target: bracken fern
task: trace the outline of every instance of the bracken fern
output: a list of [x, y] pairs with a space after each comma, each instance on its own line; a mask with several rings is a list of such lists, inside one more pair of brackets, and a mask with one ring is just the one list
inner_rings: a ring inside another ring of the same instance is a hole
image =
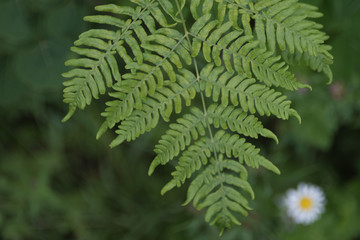
[[[236, 224], [240, 225], [237, 213], [245, 215], [250, 208], [247, 198], [242, 195], [246, 192], [254, 199], [254, 193], [247, 179], [247, 167], [256, 168], [261, 166], [276, 173], [280, 173], [277, 167], [260, 154], [260, 150], [245, 139], [250, 138], [266, 137], [278, 141], [276, 135], [264, 127], [257, 116], [272, 115], [285, 120], [292, 116], [300, 120], [300, 116], [291, 106], [291, 101], [281, 92], [281, 88], [292, 91], [310, 86], [297, 81], [294, 74], [289, 69], [289, 65], [295, 61], [304, 63], [314, 70], [325, 73], [331, 82], [331, 71], [332, 57], [329, 53], [330, 47], [323, 42], [328, 38], [321, 30], [321, 25], [308, 19], [322, 16], [315, 7], [292, 0], [174, 0], [132, 0], [132, 6], [103, 5], [94, 8], [102, 14], [85, 17], [85, 21], [101, 24], [103, 28], [90, 30], [81, 34], [71, 50], [82, 57], [68, 60], [65, 64], [74, 68], [62, 76], [70, 79], [64, 82], [64, 102], [69, 104], [69, 112], [63, 120], [68, 120], [78, 108], [82, 109], [110, 89], [109, 95], [113, 100], [107, 102], [105, 111], [101, 114], [105, 119], [97, 134], [97, 139], [107, 130], [117, 126], [117, 136], [109, 146], [114, 147], [125, 141], [131, 141], [157, 126], [161, 117], [167, 123], [175, 113], [175, 122], [169, 124], [169, 128], [161, 137], [155, 149], [156, 156], [148, 169], [151, 175], [156, 167], [177, 158], [177, 164], [170, 180], [161, 191], [162, 195], [175, 187], [179, 187], [189, 178], [196, 175], [190, 184], [185, 204], [192, 202], [197, 209], [207, 208], [205, 220], [219, 227], [220, 233]], [[190, 9], [191, 15], [185, 19], [183, 9]]]

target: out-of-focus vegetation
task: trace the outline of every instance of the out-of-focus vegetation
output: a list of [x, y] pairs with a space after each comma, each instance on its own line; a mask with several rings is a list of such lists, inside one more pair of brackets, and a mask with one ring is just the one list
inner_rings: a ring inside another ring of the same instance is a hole
[[[0, 5], [0, 157], [0, 239], [18, 240], [59, 239], [109, 240], [114, 239], [189, 239], [204, 240], [219, 239], [217, 229], [209, 227], [203, 219], [203, 215], [190, 207], [181, 207], [181, 201], [185, 199], [185, 187], [171, 191], [163, 197], [159, 193], [170, 172], [170, 167], [163, 168], [151, 177], [147, 177], [147, 169], [153, 157], [152, 149], [156, 138], [163, 132], [161, 126], [155, 131], [142, 137], [138, 141], [110, 150], [108, 145], [112, 137], [110, 133], [97, 142], [94, 138], [102, 120], [95, 103], [84, 112], [78, 111], [71, 121], [64, 124], [60, 122], [66, 111], [66, 106], [62, 102], [62, 79], [60, 75], [65, 69], [63, 62], [70, 57], [69, 48], [80, 33], [89, 27], [82, 20], [83, 16], [91, 14], [95, 5], [104, 1], [44, 0], [1, 0]], [[250, 216], [243, 220], [244, 225], [224, 233], [222, 240], [238, 239], [247, 240], [260, 239], [309, 240], [353, 240], [360, 239], [360, 120], [360, 2], [356, 0], [317, 0], [307, 1], [320, 7], [325, 16], [320, 20], [330, 37], [329, 44], [334, 47], [332, 52], [335, 58], [333, 84], [323, 87], [326, 80], [323, 75], [303, 70], [300, 65], [297, 70], [299, 79], [312, 84], [313, 91], [299, 91], [290, 95], [303, 121], [300, 126], [295, 119], [286, 122], [273, 119], [267, 123], [269, 128], [278, 134], [280, 144], [264, 142], [264, 154], [281, 168], [282, 175], [278, 176], [261, 170], [252, 172], [251, 176], [256, 196]], [[277, 202], [279, 198], [288, 188], [294, 187], [300, 182], [310, 182], [323, 187], [327, 197], [326, 211], [320, 220], [309, 226], [295, 226], [283, 221]], [[96, 102], [102, 104], [103, 99]]]

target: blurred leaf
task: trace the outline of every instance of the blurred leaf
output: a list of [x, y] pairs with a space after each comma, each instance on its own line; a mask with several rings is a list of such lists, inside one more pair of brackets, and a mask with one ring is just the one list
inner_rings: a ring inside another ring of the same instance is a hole
[[80, 31], [84, 30], [86, 24], [82, 19], [85, 13], [78, 5], [76, 5], [74, 1], [68, 1], [68, 2], [56, 8], [51, 9], [46, 15], [42, 21], [45, 27], [47, 34], [52, 37], [63, 37], [68, 36], [72, 38], [72, 39], [76, 37]]
[[328, 94], [327, 89], [321, 89], [318, 87], [314, 87], [313, 91], [302, 93], [300, 92], [295, 95], [293, 100], [296, 107], [302, 118], [302, 124], [299, 124], [294, 121], [290, 122], [291, 135], [293, 135], [295, 142], [299, 144], [303, 143], [317, 148], [322, 150], [326, 150], [332, 145], [332, 138], [337, 128], [337, 118], [335, 114], [335, 107], [329, 93]]
[[20, 102], [21, 97], [24, 93], [24, 87], [22, 83], [18, 81], [18, 80], [9, 70], [8, 64], [5, 63], [5, 61], [1, 61], [0, 64], [0, 86], [1, 84], [0, 91], [0, 107], [5, 108], [3, 109], [12, 108], [16, 108], [16, 106], [20, 104], [19, 100]]
[[1, 43], [0, 49], [20, 44], [27, 41], [31, 38], [32, 33], [27, 21], [24, 15], [24, 12], [18, 4], [18, 1], [12, 0], [4, 0], [0, 2], [0, 37], [6, 44]]
[[36, 45], [22, 50], [14, 56], [14, 70], [17, 76], [26, 86], [35, 91], [40, 92], [46, 90], [56, 90], [61, 88], [60, 74], [64, 71], [64, 67], [62, 63], [66, 58], [63, 53], [68, 49], [68, 43], [57, 39], [51, 39], [40, 42]]

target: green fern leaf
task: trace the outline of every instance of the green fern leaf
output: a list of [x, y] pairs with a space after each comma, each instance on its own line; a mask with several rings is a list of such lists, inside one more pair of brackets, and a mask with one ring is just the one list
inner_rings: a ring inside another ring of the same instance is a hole
[[291, 101], [287, 100], [282, 94], [261, 84], [257, 84], [255, 79], [248, 78], [244, 75], [233, 74], [225, 71], [224, 67], [216, 67], [215, 69], [212, 63], [204, 67], [200, 74], [202, 81], [200, 87], [207, 97], [212, 97], [213, 101], [217, 102], [220, 98], [222, 104], [227, 105], [229, 104], [229, 99], [234, 106], [240, 105], [245, 112], [256, 113], [268, 116], [272, 114], [282, 119], [288, 119], [289, 116], [295, 116], [301, 122], [300, 117], [296, 111], [290, 107]]
[[170, 124], [170, 128], [161, 138], [158, 145], [155, 148], [155, 152], [157, 153], [157, 157], [153, 161], [149, 169], [149, 175], [151, 175], [157, 165], [161, 164], [164, 165], [175, 157], [179, 155], [180, 151], [184, 150], [186, 146], [188, 146], [193, 142], [191, 141], [199, 138], [199, 136], [204, 136], [206, 133], [206, 125], [205, 118], [202, 111], [197, 108], [192, 108], [191, 114], [186, 114], [181, 118], [178, 119], [176, 124]]
[[225, 130], [229, 128], [232, 131], [245, 136], [249, 136], [253, 138], [257, 139], [259, 135], [270, 138], [274, 140], [278, 143], [276, 135], [269, 130], [263, 127], [262, 123], [253, 115], [248, 114], [241, 109], [230, 105], [228, 106], [216, 104], [209, 105], [207, 112], [210, 125], [211, 124], [216, 128], [220, 127]]
[[[212, 163], [195, 178], [190, 185], [188, 190], [187, 199], [184, 204], [187, 204], [193, 200], [194, 206], [200, 209], [208, 207], [205, 217], [205, 220], [212, 225], [216, 224], [220, 229], [220, 235], [224, 230], [226, 228], [232, 228], [234, 224], [241, 225], [241, 224], [233, 214], [232, 212], [237, 212], [247, 216], [247, 210], [251, 210], [245, 197], [240, 193], [240, 189], [250, 194], [251, 198], [254, 198], [254, 193], [250, 185], [245, 178], [235, 176], [235, 175], [246, 176], [246, 174], [242, 174], [246, 169], [236, 161], [224, 159], [222, 155], [219, 155], [219, 160], [209, 159]], [[231, 171], [237, 174], [223, 173], [224, 169]]]
[[[69, 114], [62, 120], [65, 121], [70, 118], [77, 108], [84, 109], [86, 105], [91, 103], [92, 97], [97, 98], [99, 93], [103, 95], [106, 91], [106, 87], [111, 87], [113, 83], [113, 79], [118, 82], [122, 80], [119, 72], [117, 62], [114, 56], [118, 49], [123, 49], [124, 40], [132, 50], [135, 57], [141, 62], [142, 58], [142, 54], [138, 42], [131, 36], [132, 30], [141, 27], [138, 21], [147, 10], [147, 8], [135, 10], [128, 7], [121, 7], [111, 4], [112, 5], [98, 6], [95, 10], [133, 16], [133, 20], [124, 21], [113, 16], [101, 15], [87, 17], [83, 18], [87, 21], [114, 26], [120, 30], [114, 31], [100, 29], [98, 30], [90, 30], [80, 35], [78, 40], [74, 43], [76, 47], [71, 50], [80, 55], [84, 55], [86, 58], [69, 60], [65, 64], [76, 68], [62, 75], [71, 79], [64, 83], [65, 87], [64, 92], [64, 102], [69, 104]], [[123, 50], [124, 53], [119, 55], [127, 55], [126, 50]]]
[[[151, 53], [144, 53], [143, 56], [145, 63], [131, 62], [124, 67], [127, 69], [131, 69], [134, 73], [124, 74], [122, 83], [115, 87], [116, 93], [109, 94], [114, 97], [120, 99], [120, 101], [113, 101], [106, 103], [109, 107], [103, 115], [107, 118], [100, 130], [97, 137], [98, 138], [105, 132], [107, 128], [111, 128], [120, 121], [131, 114], [135, 107], [137, 109], [142, 109], [142, 101], [139, 99], [143, 99], [148, 95], [152, 96], [154, 94], [157, 87], [162, 87], [164, 80], [163, 72], [166, 73], [170, 81], [175, 82], [177, 78], [173, 67], [182, 68], [182, 62], [179, 55], [188, 66], [192, 61], [189, 52], [189, 46], [184, 42], [185, 36], [179, 33], [178, 31], [170, 29], [158, 29], [152, 36], [147, 36], [146, 41], [147, 43], [142, 44], [141, 47]], [[192, 78], [190, 72], [187, 72], [184, 77], [189, 79]], [[151, 41], [156, 41], [158, 44], [150, 44]]]
[[[106, 103], [105, 111], [101, 114], [105, 119], [97, 134], [97, 139], [106, 131], [115, 127], [117, 136], [109, 146], [114, 147], [126, 141], [132, 141], [156, 127], [161, 119], [169, 123], [169, 127], [161, 137], [154, 150], [156, 155], [149, 168], [149, 174], [153, 173], [157, 166], [176, 160], [175, 169], [171, 174], [172, 178], [161, 190], [161, 194], [183, 185], [187, 179], [194, 178], [189, 187], [185, 204], [192, 202], [197, 209], [206, 209], [205, 220], [220, 228], [220, 234], [226, 229], [240, 224], [239, 213], [246, 216], [251, 207], [243, 192], [247, 192], [253, 200], [254, 193], [248, 179], [248, 168], [264, 168], [280, 175], [280, 170], [270, 161], [260, 154], [261, 150], [246, 140], [264, 137], [279, 141], [272, 131], [264, 127], [258, 116], [273, 116], [286, 120], [291, 116], [302, 119], [280, 89], [293, 90], [310, 86], [297, 81], [288, 66], [300, 62], [307, 64], [314, 70], [322, 72], [331, 80], [332, 57], [329, 52], [331, 47], [325, 44], [327, 37], [321, 30], [322, 26], [308, 19], [322, 16], [315, 7], [292, 0], [189, 0], [132, 0], [136, 7], [121, 6], [110, 4], [96, 7], [102, 14], [86, 17], [86, 21], [103, 25], [105, 29], [92, 29], [81, 34], [71, 50], [80, 57], [66, 61], [73, 69], [62, 75], [70, 79], [64, 82], [64, 102], [69, 104], [69, 112], [63, 120], [68, 120], [78, 107], [83, 109], [102, 94], [107, 93], [112, 99]], [[193, 19], [187, 20], [182, 13], [184, 8], [189, 8]]]
[[217, 152], [224, 154], [228, 157], [234, 157], [238, 158], [239, 162], [241, 163], [245, 162], [247, 166], [254, 168], [259, 168], [260, 165], [272, 171], [277, 174], [281, 174], [280, 173], [279, 169], [268, 160], [259, 154], [260, 149], [255, 148], [255, 146], [251, 144], [246, 142], [245, 138], [240, 138], [239, 135], [226, 133], [221, 130], [215, 134], [214, 139], [216, 143], [216, 147]]
[[[330, 46], [323, 44], [329, 37], [321, 30], [322, 26], [308, 19], [322, 17], [321, 13], [317, 12], [317, 8], [307, 4], [299, 3], [298, 0], [263, 0], [259, 1], [254, 4], [245, 2], [241, 3], [234, 0], [226, 0], [230, 8], [236, 8], [239, 10], [233, 14], [243, 14], [247, 15], [255, 20], [255, 26], [254, 31], [247, 30], [245, 35], [254, 36], [256, 40], [259, 40], [261, 47], [267, 47], [270, 51], [275, 51], [277, 45], [281, 51], [287, 50], [291, 55], [296, 54], [301, 55], [306, 54], [309, 56], [302, 61], [312, 69], [320, 72], [324, 72], [331, 83], [332, 77], [330, 66], [333, 61], [333, 57], [329, 52]], [[246, 20], [244, 25], [250, 22]], [[249, 26], [242, 26], [246, 29]], [[316, 68], [314, 65], [316, 62]]]
[[189, 33], [194, 37], [194, 41], [192, 51], [192, 56], [196, 57], [201, 49], [207, 62], [214, 61], [217, 66], [224, 64], [227, 70], [232, 73], [235, 69], [238, 74], [245, 74], [250, 78], [254, 75], [260, 81], [269, 86], [279, 86], [291, 90], [295, 90], [299, 88], [312, 87], [296, 81], [295, 76], [287, 70], [288, 66], [283, 62], [279, 62], [280, 56], [274, 57], [272, 52], [267, 51], [263, 48], [259, 48], [259, 41], [253, 41], [253, 36], [242, 36], [242, 31], [235, 30], [225, 34], [231, 28], [232, 24], [230, 21], [217, 28], [217, 20], [206, 23], [210, 15], [205, 15], [198, 19]]
[[[122, 121], [118, 128], [120, 128], [115, 132], [119, 135], [110, 145], [112, 148], [120, 144], [125, 140], [129, 141], [134, 140], [146, 131], [149, 131], [157, 125], [160, 115], [165, 121], [169, 121], [169, 118], [173, 111], [180, 113], [182, 108], [182, 102], [181, 97], [184, 99], [186, 107], [191, 105], [191, 101], [195, 96], [196, 91], [193, 85], [195, 84], [197, 78], [193, 77], [188, 80], [184, 77], [193, 75], [186, 70], [182, 70], [183, 75], [178, 75], [177, 78], [178, 79], [177, 83], [167, 80], [163, 88], [158, 88], [156, 92], [151, 96], [142, 101], [141, 109], [133, 111], [126, 119]], [[102, 133], [103, 129], [101, 127], [98, 134]], [[103, 125], [107, 129], [107, 121]], [[112, 95], [116, 97], [116, 93]]]
[[211, 156], [212, 151], [209, 146], [211, 146], [209, 138], [201, 138], [193, 144], [186, 149], [182, 154], [182, 155], [179, 159], [179, 164], [175, 168], [177, 169], [172, 173], [173, 179], [169, 183], [165, 185], [161, 191], [161, 194], [164, 195], [168, 191], [175, 187], [175, 186], [179, 187], [184, 183], [187, 178], [190, 178], [193, 173], [201, 168], [202, 166], [207, 164], [208, 160]]

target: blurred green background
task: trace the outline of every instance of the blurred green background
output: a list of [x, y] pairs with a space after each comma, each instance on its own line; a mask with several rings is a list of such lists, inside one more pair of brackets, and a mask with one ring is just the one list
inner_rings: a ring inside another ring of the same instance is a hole
[[[203, 212], [199, 212], [190, 206], [180, 207], [185, 198], [186, 187], [174, 190], [162, 197], [159, 190], [170, 178], [171, 166], [159, 168], [153, 176], [147, 177], [147, 167], [154, 156], [152, 149], [163, 130], [161, 126], [133, 143], [123, 145], [112, 150], [107, 146], [114, 135], [110, 132], [98, 141], [94, 138], [103, 118], [99, 114], [103, 108], [104, 99], [98, 101], [85, 111], [78, 111], [72, 119], [64, 124], [60, 122], [68, 109], [62, 102], [62, 78], [60, 74], [66, 70], [63, 63], [71, 56], [69, 49], [73, 42], [81, 32], [91, 27], [82, 21], [82, 17], [93, 13], [93, 6], [107, 1], [55, 0], [0, 0], [0, 219], [0, 239], [11, 240], [50, 240], [71, 239], [88, 240], [187, 239], [206, 240], [219, 239], [217, 230], [203, 221]], [[265, 124], [279, 136], [280, 145], [267, 141], [261, 143], [263, 154], [273, 161], [282, 171], [281, 177], [262, 170], [249, 172], [257, 198], [250, 203], [254, 209], [247, 218], [243, 219], [243, 225], [224, 233], [222, 240], [256, 240], [261, 239], [308, 240], [360, 240], [360, 30], [360, 0], [307, 0], [318, 6], [325, 16], [319, 20], [330, 37], [328, 43], [334, 47], [332, 52], [335, 58], [333, 84], [327, 85], [323, 75], [298, 68], [296, 77], [313, 85], [313, 91], [301, 91], [289, 94], [303, 121], [300, 126], [294, 118], [288, 121], [268, 120]], [[327, 199], [326, 211], [320, 220], [309, 226], [294, 226], [283, 221], [277, 201], [286, 190], [294, 187], [302, 181], [318, 185], [324, 189]], [[128, 1], [112, 1], [122, 4]]]

